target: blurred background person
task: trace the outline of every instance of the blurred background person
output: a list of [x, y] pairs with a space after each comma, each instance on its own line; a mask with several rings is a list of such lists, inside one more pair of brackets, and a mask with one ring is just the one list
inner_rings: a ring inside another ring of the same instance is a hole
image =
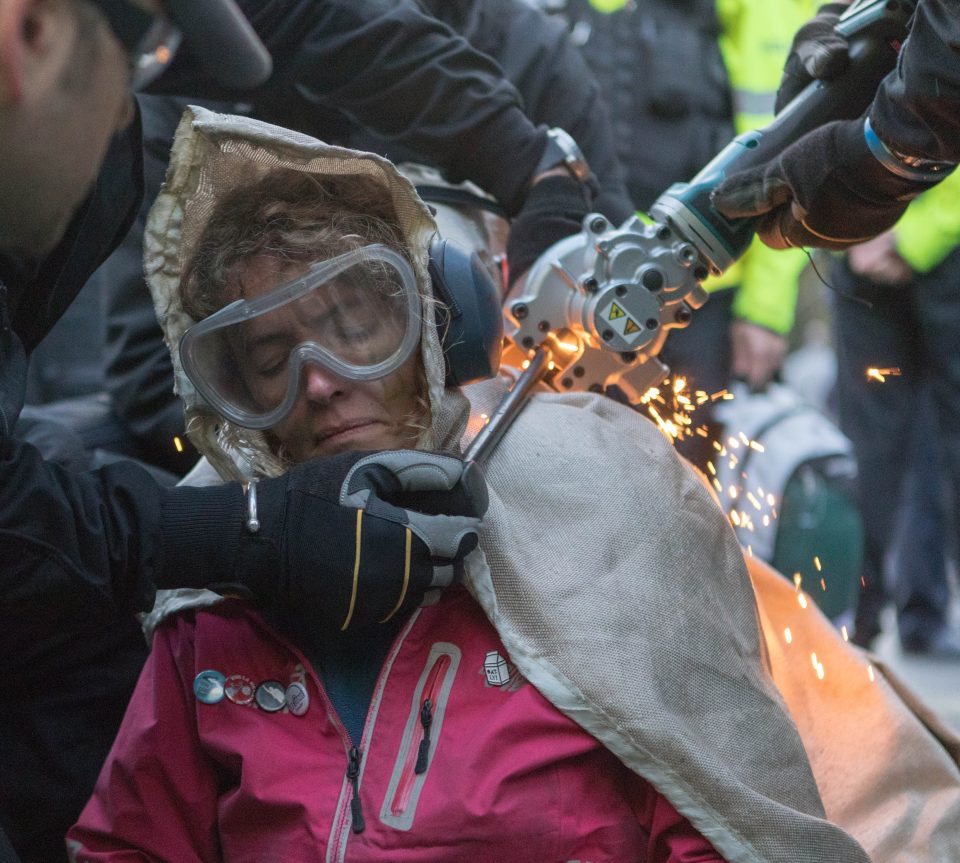
[[[864, 244], [852, 247], [836, 265], [831, 280], [840, 292], [834, 310], [838, 364], [838, 410], [841, 426], [854, 444], [859, 467], [859, 496], [865, 531], [863, 578], [856, 611], [854, 640], [863, 646], [870, 646], [881, 630], [881, 611], [890, 598], [896, 602], [898, 634], [902, 648], [910, 653], [960, 659], [960, 635], [948, 622], [950, 592], [945, 559], [959, 532], [955, 509], [945, 515], [944, 489], [954, 497], [960, 481], [960, 256], [960, 177], [951, 177], [914, 200], [893, 229]], [[886, 585], [885, 571], [894, 545], [897, 511], [905, 506], [891, 588]], [[868, 371], [894, 369], [882, 382]]]
[[[568, 21], [573, 38], [599, 81], [613, 121], [617, 153], [625, 172], [628, 191], [638, 210], [646, 210], [671, 184], [692, 178], [735, 134], [761, 127], [772, 119], [775, 97], [795, 30], [817, 9], [813, 0], [535, 0]], [[720, 277], [705, 281], [711, 300], [697, 311], [689, 328], [671, 331], [661, 356], [674, 374], [686, 377], [691, 391], [717, 392], [727, 387], [732, 379], [744, 379], [754, 391], [761, 389], [776, 375], [787, 349], [787, 336], [793, 324], [799, 276], [806, 260], [800, 252], [776, 255], [757, 241], [740, 261]], [[712, 443], [722, 431], [705, 405], [694, 418], [710, 430], [709, 439], [694, 435], [678, 443], [678, 449], [702, 469], [715, 453]]]

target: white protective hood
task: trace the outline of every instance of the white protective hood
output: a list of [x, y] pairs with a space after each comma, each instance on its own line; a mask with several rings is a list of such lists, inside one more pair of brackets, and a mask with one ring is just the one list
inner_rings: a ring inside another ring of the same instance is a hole
[[[775, 638], [797, 607], [791, 584], [755, 565], [749, 571], [734, 534], [705, 485], [653, 425], [635, 412], [597, 395], [539, 393], [516, 421], [486, 466], [492, 502], [482, 530], [481, 549], [468, 559], [467, 582], [522, 674], [547, 697], [669, 798], [731, 863], [864, 863], [870, 859], [856, 839], [886, 851], [892, 844], [915, 849], [956, 816], [958, 804], [944, 796], [939, 820], [931, 821], [922, 804], [896, 808], [895, 829], [878, 822], [845, 787], [820, 796], [818, 781], [836, 784], [850, 767], [849, 733], [833, 739], [817, 716], [795, 724], [788, 710], [834, 710], [843, 704], [865, 721], [869, 737], [879, 724], [842, 699], [817, 694]], [[418, 276], [426, 293], [426, 244], [434, 224], [408, 182], [385, 159], [330, 146], [250, 119], [221, 116], [196, 108], [187, 112], [178, 131], [166, 185], [147, 222], [146, 268], [158, 313], [173, 350], [189, 322], [175, 300], [179, 274], [218, 189], [281, 165], [310, 172], [370, 171], [384, 182], [419, 260]], [[203, 405], [184, 378], [174, 351], [178, 391], [185, 400], [190, 437], [225, 478], [278, 470], [261, 437], [226, 426]], [[421, 446], [454, 450], [461, 436], [468, 406], [459, 391], [443, 391], [443, 369], [436, 332], [429, 324], [422, 339], [434, 421]], [[505, 390], [496, 380], [466, 388], [473, 408], [468, 439]], [[814, 626], [813, 635], [827, 643], [828, 652], [867, 670], [863, 658]], [[957, 860], [956, 845], [946, 857], [878, 853], [874, 863]], [[933, 785], [942, 790], [952, 779], [953, 761], [932, 755]], [[881, 681], [871, 705], [880, 711], [897, 699]], [[860, 751], [871, 781], [884, 777]], [[945, 751], [927, 734], [924, 753]], [[906, 741], [919, 740], [912, 715]], [[896, 789], [884, 794], [885, 804], [902, 797]]]

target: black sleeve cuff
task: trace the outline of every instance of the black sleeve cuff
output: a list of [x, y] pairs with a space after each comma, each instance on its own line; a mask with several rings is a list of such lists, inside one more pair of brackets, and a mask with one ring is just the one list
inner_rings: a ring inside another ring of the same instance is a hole
[[475, 182], [495, 197], [504, 207], [510, 216], [515, 216], [523, 207], [534, 171], [544, 152], [547, 142], [547, 126], [535, 127], [517, 106], [488, 121], [482, 137], [475, 132], [466, 140], [454, 173]]
[[182, 587], [201, 588], [233, 581], [245, 516], [243, 489], [237, 482], [220, 486], [202, 487], [179, 486], [169, 490], [162, 504], [161, 517], [161, 553], [156, 575], [156, 584], [159, 589]]

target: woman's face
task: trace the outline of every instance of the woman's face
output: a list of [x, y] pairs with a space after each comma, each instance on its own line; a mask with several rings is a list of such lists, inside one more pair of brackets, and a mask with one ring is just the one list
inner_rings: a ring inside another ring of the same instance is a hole
[[[398, 449], [415, 446], [419, 431], [409, 421], [419, 411], [418, 386], [419, 354], [417, 350], [397, 371], [374, 381], [356, 381], [341, 377], [320, 365], [308, 361], [301, 370], [300, 385], [294, 406], [282, 421], [271, 429], [289, 459], [296, 462], [353, 450]], [[377, 309], [346, 291], [336, 300], [318, 295], [292, 308], [284, 308], [248, 324], [245, 349], [239, 356], [240, 371], [253, 398], [265, 404], [278, 404], [287, 386], [286, 360], [292, 347], [312, 338], [322, 326], [327, 339], [337, 339], [341, 354], [353, 352], [352, 361], [365, 360], [364, 353], [377, 358], [380, 341], [392, 338], [391, 322]], [[251, 300], [302, 274], [305, 268], [292, 268], [272, 257], [260, 256], [248, 262], [230, 293]], [[344, 306], [349, 306], [349, 326], [343, 325]]]

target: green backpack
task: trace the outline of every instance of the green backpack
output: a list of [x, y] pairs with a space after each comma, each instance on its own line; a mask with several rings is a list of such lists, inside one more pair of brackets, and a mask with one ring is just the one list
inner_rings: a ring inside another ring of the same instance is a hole
[[857, 469], [851, 444], [831, 420], [788, 387], [774, 383], [765, 393], [751, 394], [744, 388], [733, 388], [735, 398], [720, 405], [716, 416], [724, 425], [724, 449], [715, 460], [714, 485], [742, 544], [755, 556], [767, 562], [796, 583], [798, 574], [803, 588], [830, 619], [845, 622], [854, 609], [859, 588], [863, 548], [863, 528], [855, 491]]

